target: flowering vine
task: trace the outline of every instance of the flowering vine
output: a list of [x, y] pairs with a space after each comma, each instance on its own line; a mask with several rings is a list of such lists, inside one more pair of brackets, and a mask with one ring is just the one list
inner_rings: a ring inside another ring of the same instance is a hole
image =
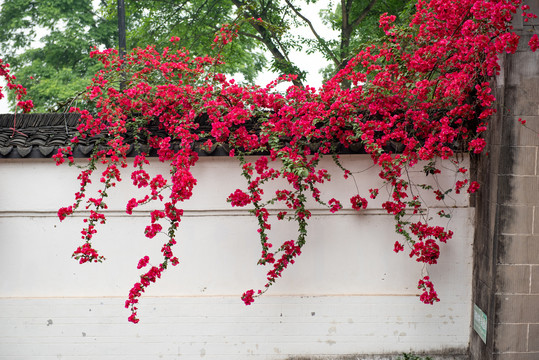
[[[16, 77], [10, 74], [9, 64], [5, 63], [1, 58], [0, 60], [0, 76], [6, 81], [6, 85], [7, 89], [15, 93], [16, 104], [17, 108], [19, 108], [24, 112], [29, 112], [33, 109], [33, 104], [32, 100], [23, 100], [27, 93], [26, 89], [21, 85], [16, 82]], [[0, 85], [0, 100], [5, 96], [2, 91], [2, 87]]]
[[[239, 161], [247, 187], [234, 191], [227, 199], [233, 207], [248, 207], [257, 220], [261, 252], [258, 264], [267, 267], [267, 281], [261, 289], [245, 291], [241, 299], [248, 305], [272, 286], [290, 264], [295, 262], [307, 240], [307, 229], [311, 214], [305, 203], [311, 198], [336, 213], [345, 206], [341, 201], [321, 192], [318, 187], [335, 175], [318, 166], [323, 156], [331, 156], [347, 178], [354, 175], [339, 162], [338, 150], [362, 147], [380, 169], [379, 174], [390, 194], [381, 207], [395, 218], [397, 233], [402, 236], [392, 245], [395, 252], [409, 251], [409, 257], [426, 265], [436, 264], [440, 255], [440, 244], [451, 240], [453, 232], [445, 227], [432, 225], [422, 193], [429, 190], [442, 203], [449, 193], [476, 192], [479, 184], [469, 179], [468, 172], [455, 155], [460, 152], [482, 153], [486, 144], [481, 136], [494, 109], [489, 78], [499, 72], [498, 54], [515, 52], [520, 38], [511, 31], [510, 20], [520, 6], [527, 19], [535, 16], [519, 0], [419, 0], [408, 28], [394, 26], [395, 16], [384, 14], [379, 20], [387, 38], [384, 44], [368, 46], [352, 58], [346, 66], [320, 88], [290, 86], [283, 94], [274, 90], [277, 83], [295, 80], [295, 75], [284, 75], [266, 86], [241, 86], [218, 72], [221, 57], [191, 57], [188, 51], [179, 47], [179, 38], [173, 37], [169, 47], [160, 52], [151, 46], [135, 49], [122, 60], [115, 50], [96, 50], [90, 53], [105, 65], [95, 77], [84, 98], [95, 110], [71, 108], [82, 116], [77, 136], [54, 156], [59, 164], [66, 161], [74, 165], [73, 149], [80, 142], [99, 135], [99, 142], [79, 176], [80, 188], [72, 205], [60, 209], [58, 214], [61, 220], [84, 205], [90, 213], [82, 233], [83, 244], [72, 254], [80, 263], [104, 260], [91, 243], [99, 225], [106, 222], [106, 198], [130, 163], [135, 167], [130, 176], [134, 187], [148, 190], [144, 197], [130, 199], [125, 210], [129, 214], [140, 205], [157, 201], [162, 203], [161, 209], [152, 211], [144, 234], [151, 239], [162, 233], [166, 239], [161, 249], [162, 257], [154, 266], [148, 256], [139, 259], [137, 269], [145, 269], [130, 291], [125, 306], [132, 312], [128, 320], [136, 324], [139, 299], [147, 287], [161, 277], [163, 270], [180, 262], [174, 253], [175, 235], [183, 215], [181, 203], [191, 197], [196, 181], [190, 169], [199, 159], [194, 146], [202, 142], [207, 149], [222, 143]], [[426, 176], [435, 176], [440, 173], [439, 159], [448, 159], [455, 168], [455, 183], [450, 189], [415, 183], [408, 178], [408, 168], [421, 165]], [[279, 244], [267, 236], [274, 220], [291, 220], [297, 224], [297, 235]], [[426, 274], [418, 282], [422, 302], [432, 304], [439, 300], [430, 277]], [[380, 189], [371, 189], [369, 194], [356, 194], [345, 202], [358, 212], [368, 207], [368, 200], [379, 197]], [[223, 26], [213, 45], [220, 49], [237, 36], [238, 25]], [[146, 170], [151, 154], [155, 154], [159, 161], [169, 165], [169, 174], [150, 175]], [[106, 168], [98, 177], [102, 187], [95, 196], [87, 198], [87, 188], [100, 162]], [[271, 194], [264, 193], [265, 185], [280, 178], [286, 185]], [[280, 203], [285, 209], [274, 219], [270, 217], [269, 206]], [[528, 44], [535, 51], [539, 45], [536, 34]], [[133, 146], [137, 154], [132, 161], [127, 155]], [[256, 161], [248, 162], [246, 155], [259, 155]], [[352, 83], [350, 88], [340, 87], [343, 82]], [[437, 214], [443, 218], [451, 215], [441, 211]], [[120, 91], [117, 85], [121, 80], [124, 85]]]

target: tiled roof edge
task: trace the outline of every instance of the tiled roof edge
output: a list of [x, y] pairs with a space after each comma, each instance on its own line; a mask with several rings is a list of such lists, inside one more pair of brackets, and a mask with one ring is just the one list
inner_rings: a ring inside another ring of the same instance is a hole
[[[59, 148], [70, 145], [70, 140], [75, 136], [81, 115], [70, 113], [47, 113], [39, 114], [0, 114], [0, 158], [49, 158], [56, 154]], [[201, 156], [229, 156], [229, 148], [224, 145], [216, 145], [210, 150], [204, 149], [201, 142], [194, 145], [194, 149]], [[76, 145], [72, 154], [76, 158], [87, 158], [91, 152], [97, 138]], [[365, 153], [363, 147], [358, 144], [350, 149], [340, 149], [339, 153]], [[135, 156], [134, 146], [132, 146], [128, 156]], [[149, 156], [156, 156], [153, 149]], [[173, 141], [173, 149], [178, 147]]]

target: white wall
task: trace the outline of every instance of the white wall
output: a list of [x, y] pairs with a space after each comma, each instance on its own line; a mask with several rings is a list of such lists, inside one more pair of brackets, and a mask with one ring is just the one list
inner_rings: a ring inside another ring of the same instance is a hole
[[[186, 204], [176, 251], [181, 265], [167, 271], [159, 282], [151, 286], [141, 301], [139, 325], [127, 323], [128, 311], [122, 307], [129, 289], [138, 278], [137, 261], [144, 255], [157, 256], [161, 246], [159, 236], [151, 240], [144, 237], [147, 209], [125, 216], [125, 203], [134, 193], [129, 187], [120, 187], [109, 203], [109, 220], [95, 239], [94, 245], [108, 260], [102, 264], [79, 264], [69, 257], [79, 243], [82, 217], [78, 215], [60, 223], [55, 214], [59, 207], [70, 204], [77, 187], [76, 168], [56, 167], [51, 160], [0, 160], [0, 275], [0, 359], [191, 359], [205, 357], [211, 359], [283, 359], [295, 355], [325, 355], [435, 351], [451, 348], [464, 350], [468, 347], [471, 290], [473, 214], [464, 195], [455, 199], [451, 227], [456, 233], [450, 243], [441, 246], [442, 256], [439, 264], [428, 269], [442, 301], [432, 306], [420, 303], [416, 287], [422, 266], [411, 261], [406, 254], [395, 254], [392, 250], [396, 236], [392, 219], [380, 207], [383, 197], [361, 214], [347, 208], [334, 215], [314, 205], [307, 244], [297, 261], [268, 293], [247, 308], [239, 298], [246, 289], [263, 287], [265, 271], [256, 264], [260, 249], [255, 220], [245, 209], [232, 208], [224, 199], [237, 188], [245, 188], [236, 160], [222, 157], [201, 158], [194, 170], [199, 181], [193, 199]], [[344, 164], [355, 173], [360, 192], [379, 185], [377, 170], [365, 154], [343, 157]], [[327, 200], [334, 196], [349, 208], [347, 197], [357, 192], [354, 182], [337, 176], [324, 188], [328, 191]], [[293, 223], [275, 226], [272, 235], [284, 241], [294, 236]], [[322, 166], [335, 168], [327, 161]]]

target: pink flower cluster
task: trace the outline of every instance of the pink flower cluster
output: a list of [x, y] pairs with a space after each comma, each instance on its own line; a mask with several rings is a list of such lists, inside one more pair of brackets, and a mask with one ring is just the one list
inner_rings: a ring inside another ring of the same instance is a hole
[[433, 284], [430, 280], [430, 276], [424, 276], [423, 278], [419, 280], [418, 285], [418, 289], [422, 290], [423, 291], [421, 295], [420, 296], [420, 300], [424, 303], [433, 305], [435, 301], [436, 302], [439, 302], [440, 300], [438, 297], [437, 293], [434, 289], [434, 285]]
[[91, 243], [86, 243], [81, 246], [77, 248], [74, 252], [72, 256], [74, 259], [78, 260], [80, 264], [88, 262], [100, 262], [106, 259], [102, 256], [100, 256], [96, 250], [92, 248]]
[[[15, 92], [15, 98], [17, 102], [16, 104], [24, 113], [28, 113], [32, 110], [34, 106], [32, 100], [23, 100], [27, 93], [26, 89], [21, 85], [16, 83], [16, 77], [10, 74], [9, 64], [3, 62], [3, 61], [0, 57], [0, 77], [3, 77], [6, 82], [7, 89]], [[4, 96], [1, 85], [0, 87], [0, 98], [1, 100]]]
[[243, 207], [247, 205], [251, 202], [251, 199], [249, 195], [239, 189], [236, 190], [236, 191], [229, 196], [228, 200], [231, 204], [233, 206]]
[[364, 198], [359, 195], [355, 195], [350, 199], [351, 205], [352, 203], [352, 208], [358, 211], [362, 209], [366, 209], [368, 205], [368, 203], [367, 199]]

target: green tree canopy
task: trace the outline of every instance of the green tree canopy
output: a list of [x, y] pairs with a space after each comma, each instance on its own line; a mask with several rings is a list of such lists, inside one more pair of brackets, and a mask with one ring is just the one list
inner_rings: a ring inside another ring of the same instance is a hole
[[84, 90], [90, 83], [91, 76], [99, 69], [99, 65], [88, 56], [92, 46], [113, 47], [117, 31], [115, 22], [102, 16], [92, 6], [92, 2], [85, 0], [65, 0], [43, 1], [19, 0], [4, 0], [0, 13], [0, 21], [3, 25], [0, 29], [0, 56], [10, 63], [13, 71], [20, 83], [28, 89], [29, 97], [33, 99], [37, 111], [45, 111], [57, 102], [70, 98], [76, 93]]
[[[351, 56], [366, 42], [372, 42], [382, 35], [377, 24], [380, 14], [385, 12], [406, 14], [408, 0], [352, 0], [330, 1], [328, 7], [320, 12], [325, 24], [339, 33], [338, 38], [328, 38], [322, 29], [316, 29], [305, 15], [304, 8], [318, 0], [125, 0], [128, 33], [127, 38], [128, 48], [152, 44], [159, 48], [166, 47], [171, 36], [179, 36], [183, 46], [196, 56], [217, 55], [212, 48], [215, 33], [226, 23], [240, 24], [239, 37], [222, 50], [226, 64], [219, 70], [228, 74], [241, 73], [247, 81], [253, 81], [259, 72], [268, 67], [281, 74], [290, 73], [299, 75], [297, 85], [303, 81], [305, 74], [304, 68], [290, 60], [291, 50], [300, 50], [308, 53], [321, 52], [331, 65], [324, 70], [326, 79], [343, 67]], [[100, 66], [88, 56], [92, 47], [107, 48], [117, 47], [117, 0], [102, 0], [95, 9], [88, 0], [4, 0], [0, 12], [0, 57], [11, 64], [12, 70], [22, 85], [26, 87], [36, 106], [36, 111], [49, 111], [57, 107], [59, 103], [67, 103], [76, 94], [83, 91]], [[313, 36], [298, 36], [293, 29], [301, 25], [308, 26]], [[271, 55], [266, 59], [265, 50]]]
[[[212, 45], [216, 34], [224, 24], [236, 22], [240, 20], [236, 14], [237, 9], [231, 0], [126, 0], [127, 42], [127, 48], [142, 47], [151, 44], [156, 45], [158, 49], [168, 46], [170, 37], [178, 35], [181, 39], [181, 44], [195, 56], [215, 55]], [[227, 60], [221, 71], [228, 74], [241, 73], [249, 81], [253, 81], [258, 73], [266, 66], [266, 60], [257, 41], [251, 36], [241, 36], [225, 48], [221, 55]], [[106, 10], [108, 19], [116, 19], [117, 9], [116, 0], [108, 0]]]

